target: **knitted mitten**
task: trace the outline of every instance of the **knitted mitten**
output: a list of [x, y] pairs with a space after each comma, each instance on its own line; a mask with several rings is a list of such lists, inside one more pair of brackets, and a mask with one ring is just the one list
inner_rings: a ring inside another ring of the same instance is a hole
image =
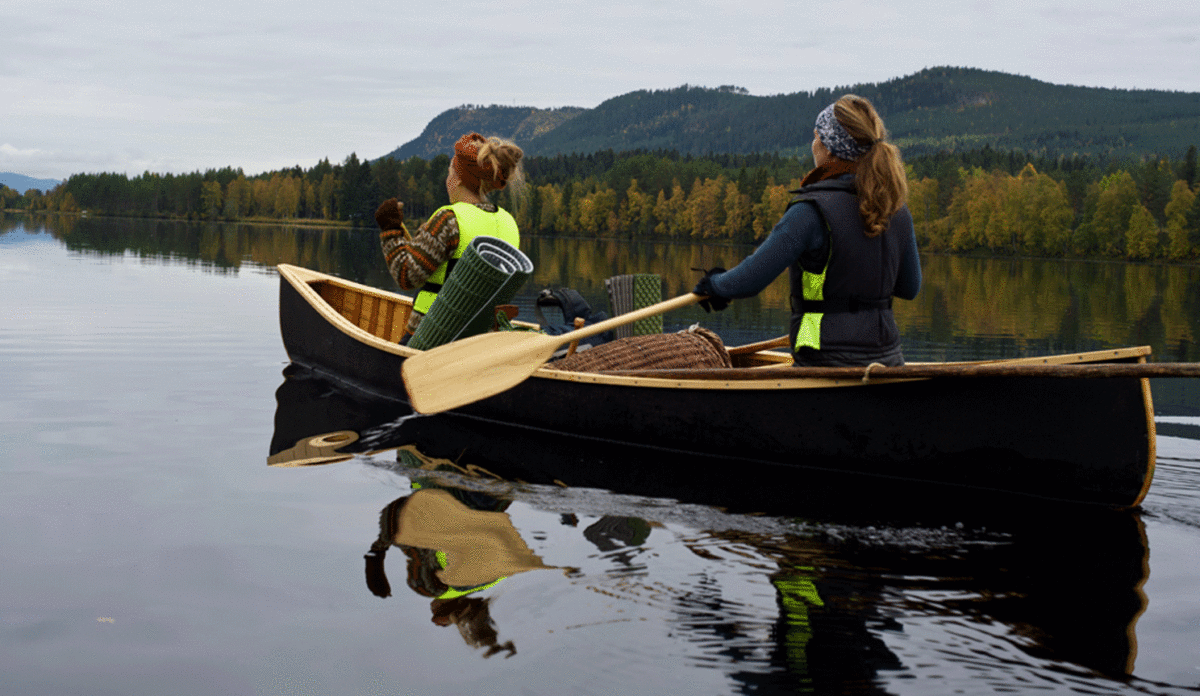
[[381, 230], [384, 231], [402, 229], [404, 217], [403, 210], [403, 203], [394, 198], [390, 198], [382, 203], [377, 209], [375, 213], [375, 218]]

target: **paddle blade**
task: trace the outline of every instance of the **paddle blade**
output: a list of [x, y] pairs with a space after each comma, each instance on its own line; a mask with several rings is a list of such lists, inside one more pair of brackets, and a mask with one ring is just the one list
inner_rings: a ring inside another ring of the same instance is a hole
[[430, 414], [453, 409], [503, 392], [521, 383], [550, 358], [562, 342], [561, 338], [523, 331], [509, 331], [480, 334], [446, 344], [405, 360], [402, 367], [402, 377], [412, 408], [419, 413]]

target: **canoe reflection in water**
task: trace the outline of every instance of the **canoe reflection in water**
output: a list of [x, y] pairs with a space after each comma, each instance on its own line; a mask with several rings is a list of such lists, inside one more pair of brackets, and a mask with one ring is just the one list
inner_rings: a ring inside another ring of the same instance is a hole
[[[447, 429], [438, 416], [411, 418], [403, 406], [365, 401], [291, 367], [280, 390], [271, 458], [276, 465], [365, 454], [359, 461], [392, 470], [416, 489], [382, 509], [379, 535], [366, 555], [367, 588], [378, 597], [391, 593], [385, 557], [395, 578], [397, 547], [404, 554], [408, 587], [429, 599], [434, 623], [457, 626], [466, 641], [489, 655], [515, 653], [521, 626], [496, 626], [489, 613], [489, 589], [520, 573], [557, 568], [574, 587], [598, 587], [622, 601], [639, 602], [637, 592], [614, 583], [640, 581], [670, 590], [670, 632], [690, 645], [712, 645], [712, 660], [734, 659], [729, 677], [752, 689], [802, 688], [822, 692], [887, 692], [886, 680], [904, 677], [940, 679], [957, 670], [1015, 688], [1031, 679], [1066, 678], [1099, 686], [1130, 678], [1137, 655], [1136, 622], [1146, 606], [1147, 542], [1139, 513], [1080, 506], [1017, 504], [1005, 497], [988, 506], [975, 496], [962, 503], [942, 489], [922, 497], [889, 481], [873, 493], [861, 479], [789, 482], [772, 479], [772, 470], [710, 462], [632, 459], [547, 434], [546, 442], [506, 443], [502, 432], [473, 433], [460, 422]], [[515, 500], [556, 517], [602, 553], [583, 556], [569, 543], [532, 550], [506, 511]], [[719, 578], [756, 576], [774, 589], [774, 612], [751, 620]], [[588, 474], [583, 488], [572, 478], [553, 483], [550, 461], [568, 462], [563, 470]], [[682, 562], [679, 555], [658, 553], [674, 545], [687, 548]], [[596, 568], [601, 561], [629, 569]]]

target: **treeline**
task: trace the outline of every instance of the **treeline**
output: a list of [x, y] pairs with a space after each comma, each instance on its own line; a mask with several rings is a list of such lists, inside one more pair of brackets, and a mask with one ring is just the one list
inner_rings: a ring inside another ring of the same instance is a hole
[[923, 250], [965, 252], [983, 251], [993, 255], [1029, 255], [1185, 260], [1200, 258], [1200, 198], [1197, 194], [1197, 149], [1192, 145], [1182, 159], [1156, 158], [1106, 163], [1083, 157], [1034, 158], [988, 149], [955, 155], [941, 154], [914, 160], [909, 166], [909, 205]]
[[[1197, 195], [1196, 150], [1193, 145], [1181, 158], [1156, 157], [1137, 160], [1108, 160], [1080, 156], [1031, 158], [1020, 151], [980, 150], [916, 157], [908, 163], [911, 208], [922, 250], [970, 253], [1187, 260], [1200, 258], [1200, 199]], [[526, 234], [651, 239], [690, 239], [750, 243], [768, 235], [812, 161], [773, 154], [688, 156], [673, 151], [606, 152], [526, 158], [527, 185], [503, 193], [500, 203], [513, 212]], [[251, 176], [229, 168], [185, 175], [76, 174], [47, 194], [11, 197], [0, 190], [6, 207], [107, 215], [222, 220], [254, 219], [336, 221], [371, 227], [377, 203], [392, 196], [404, 201], [408, 218], [417, 223], [444, 202], [448, 158], [361, 161], [353, 154], [339, 165], [325, 160], [310, 169], [295, 168]]]
[[[247, 177], [241, 169], [227, 168], [177, 175], [146, 172], [133, 178], [118, 173], [75, 174], [44, 196], [25, 197], [11, 205], [5, 197], [6, 207], [20, 207], [35, 211], [84, 212], [99, 215], [177, 219], [242, 220], [259, 218], [358, 222], [371, 220], [379, 190], [395, 190], [401, 164], [385, 159], [374, 167], [351, 154], [342, 164], [332, 165], [327, 158], [308, 170], [298, 167]], [[421, 189], [431, 188], [431, 182], [423, 182]]]

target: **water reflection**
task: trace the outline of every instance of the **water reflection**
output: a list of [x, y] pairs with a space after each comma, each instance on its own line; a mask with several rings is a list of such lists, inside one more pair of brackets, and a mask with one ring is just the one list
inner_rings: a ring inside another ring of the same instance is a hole
[[[744, 494], [763, 485], [755, 472], [743, 469], [692, 470], [655, 459], [613, 467], [605, 490], [529, 483], [530, 466], [513, 460], [556, 457], [561, 468], [611, 469], [603, 454], [565, 449], [561, 441], [520, 443], [516, 456], [488, 456], [488, 446], [413, 425], [437, 419], [409, 417], [399, 405], [369, 404], [292, 368], [279, 391], [272, 456], [290, 450], [324, 436], [322, 442], [343, 444], [326, 458], [374, 451], [367, 463], [388, 468], [411, 482], [414, 491], [386, 506], [366, 563], [367, 589], [378, 597], [390, 594], [383, 558], [392, 547], [402, 549], [410, 589], [431, 599], [430, 614], [437, 625], [454, 625], [483, 655], [514, 654], [520, 625], [497, 626], [489, 610], [491, 588], [518, 573], [557, 568], [571, 580], [622, 601], [665, 603], [671, 608], [670, 631], [728, 670], [742, 693], [790, 691], [890, 693], [905, 675], [940, 679], [963, 667], [994, 688], [1020, 690], [1032, 684], [1103, 688], [1132, 674], [1137, 656], [1136, 623], [1146, 606], [1148, 547], [1141, 517], [1134, 513], [1056, 507], [962, 504], [947, 496], [880, 498], [822, 487], [814, 496], [797, 486], [774, 496], [767, 515], [744, 514], [765, 497]], [[525, 503], [587, 542], [605, 565], [578, 556], [569, 542], [535, 551], [506, 512], [516, 500]], [[770, 615], [733, 598], [732, 579], [749, 577], [775, 595]], [[663, 560], [674, 545], [686, 549], [685, 560]], [[491, 441], [493, 450], [517, 445]]]
[[[550, 569], [527, 546], [504, 511], [511, 501], [459, 488], [438, 486], [430, 479], [417, 475], [412, 478], [413, 494], [396, 499], [380, 513], [380, 534], [365, 557], [366, 585], [373, 594], [384, 599], [392, 594], [385, 567], [386, 553], [393, 547], [398, 548], [406, 560], [407, 584], [412, 591], [431, 600], [432, 622], [440, 626], [455, 625], [469, 646], [484, 648], [485, 658], [504, 651], [510, 656], [517, 651], [511, 640], [501, 643], [488, 610], [489, 599], [475, 594], [494, 587], [512, 575], [533, 570]], [[401, 450], [399, 459], [414, 470], [440, 466], [412, 450]]]

